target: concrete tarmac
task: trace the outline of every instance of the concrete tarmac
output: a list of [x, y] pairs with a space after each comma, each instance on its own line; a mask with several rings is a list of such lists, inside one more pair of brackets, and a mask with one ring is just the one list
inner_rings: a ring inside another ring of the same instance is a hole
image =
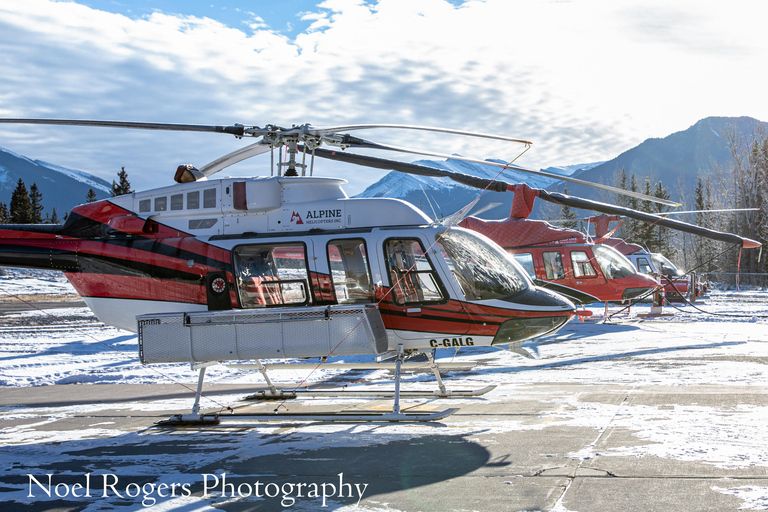
[[[356, 510], [385, 511], [625, 511], [738, 511], [745, 502], [727, 489], [768, 489], [768, 467], [761, 465], [727, 468], [686, 457], [661, 457], [643, 449], [632, 455], [631, 447], [650, 444], [615, 421], [626, 407], [643, 405], [665, 413], [691, 407], [715, 407], [725, 415], [745, 405], [768, 406], [768, 391], [751, 386], [632, 386], [540, 383], [503, 385], [491, 392], [492, 398], [407, 402], [424, 404], [425, 409], [457, 407], [459, 411], [435, 424], [399, 425], [384, 423], [327, 425], [316, 423], [281, 422], [258, 426], [225, 421], [219, 426], [157, 427], [152, 424], [174, 413], [186, 413], [192, 402], [192, 392], [178, 385], [63, 385], [28, 388], [0, 388], [0, 427], [11, 442], [0, 449], [13, 468], [0, 482], [3, 510], [45, 511], [106, 510], [228, 510]], [[560, 423], [556, 414], [575, 403], [615, 408], [614, 417], [606, 417], [599, 428]], [[276, 403], [237, 402], [234, 398], [254, 391], [243, 385], [206, 385], [204, 395], [217, 402], [236, 405], [236, 411], [271, 412]], [[341, 405], [337, 402], [304, 400], [286, 403], [292, 412], [326, 410], [387, 410], [392, 401], [372, 399]], [[152, 489], [150, 506], [126, 495], [126, 484], [154, 484], [178, 484], [175, 502]], [[311, 485], [339, 486], [342, 492], [324, 499]], [[77, 497], [75, 484], [84, 484], [90, 473], [91, 497]], [[213, 483], [227, 474], [233, 495]], [[51, 497], [30, 480], [30, 474], [53, 490]], [[768, 498], [750, 502], [764, 511]], [[108, 477], [121, 483], [107, 489], [103, 485]], [[734, 450], [739, 450], [739, 438], [731, 439]], [[495, 428], [512, 424], [526, 428]], [[263, 483], [258, 497], [256, 481]]]

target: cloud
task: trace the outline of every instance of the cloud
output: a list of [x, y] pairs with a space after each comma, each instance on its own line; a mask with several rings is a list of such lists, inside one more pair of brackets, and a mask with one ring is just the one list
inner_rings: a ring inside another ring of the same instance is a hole
[[[756, 24], [766, 9], [761, 2], [737, 1], [726, 10], [714, 3], [685, 1], [666, 8], [666, 2], [541, 1], [475, 0], [457, 4], [441, 0], [383, 0], [368, 3], [356, 0], [327, 0], [299, 17], [312, 23], [304, 32], [287, 35], [268, 27], [254, 8], [250, 26], [230, 27], [212, 19], [155, 12], [139, 19], [96, 10], [73, 2], [0, 0], [0, 116], [112, 119], [204, 124], [309, 124], [320, 126], [357, 123], [421, 124], [503, 134], [533, 140], [534, 146], [519, 163], [535, 167], [608, 159], [648, 138], [684, 129], [707, 115], [749, 115], [768, 120], [756, 73], [768, 52]], [[168, 183], [178, 163], [204, 164], [243, 145], [241, 140], [213, 135], [0, 125], [0, 145], [31, 157], [85, 170], [109, 179], [124, 165], [138, 188]], [[481, 157], [513, 158], [521, 148], [442, 136], [384, 133], [364, 133], [365, 137], [401, 145], [423, 145], [430, 150]], [[348, 172], [354, 190], [376, 179]], [[264, 161], [241, 164], [244, 173], [265, 169]], [[318, 172], [332, 174], [327, 163], [319, 163]]]

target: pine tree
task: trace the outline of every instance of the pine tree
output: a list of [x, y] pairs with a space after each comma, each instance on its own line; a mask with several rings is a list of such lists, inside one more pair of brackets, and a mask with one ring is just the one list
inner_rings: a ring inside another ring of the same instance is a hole
[[[707, 218], [701, 211], [709, 208], [706, 201], [705, 189], [701, 174], [698, 175], [694, 194], [694, 209], [698, 211], [695, 215], [695, 224], [703, 227], [707, 227], [706, 222]], [[706, 243], [702, 237], [696, 237], [694, 243], [694, 260], [696, 268], [700, 267], [705, 261]]]
[[[578, 222], [576, 220], [578, 217], [577, 213], [572, 210], [569, 206], [563, 205], [560, 209], [561, 218], [567, 220], [562, 225], [566, 228], [577, 230], [579, 226]], [[567, 184], [564, 189], [564, 194], [568, 196]]]
[[[653, 227], [652, 227], [645, 223], [641, 223], [637, 227], [636, 235], [634, 239], [635, 242], [647, 248], [652, 252], [657, 252], [654, 243], [654, 238]], [[646, 212], [653, 212], [653, 202], [649, 200], [635, 200], [638, 201], [639, 210]], [[648, 196], [652, 196], [653, 195], [651, 186], [650, 177], [646, 176], [645, 179], [645, 185], [643, 193]]]
[[[627, 217], [623, 222], [619, 236], [629, 242], [633, 240], [639, 225], [638, 221]], [[634, 173], [631, 174], [631, 178], [628, 178], [626, 171], [622, 168], [615, 184], [622, 189], [637, 192], [637, 181]], [[637, 210], [638, 208], [638, 202], [637, 198], [627, 195], [622, 195], [620, 193], [616, 203], [620, 206]]]
[[53, 224], [58, 224], [61, 222], [60, 221], [55, 208], [53, 208], [52, 211], [50, 219], [50, 223]]
[[91, 188], [90, 188], [86, 195], [86, 201], [87, 203], [91, 203], [95, 201], [97, 199], [95, 191]]
[[[617, 187], [627, 191], [628, 188], [628, 178], [625, 170], [622, 166], [622, 168], [619, 175], [615, 182]], [[628, 207], [629, 196], [618, 194], [616, 202], [619, 206], [623, 206]]]
[[[656, 225], [653, 229], [656, 251], [661, 253], [668, 257], [672, 256], [671, 234], [668, 228]], [[662, 182], [660, 180], [656, 185], [653, 195], [658, 198], [668, 200], [670, 196], [669, 189], [663, 186]], [[655, 213], [665, 213], [669, 208], [659, 203], [654, 204]]]
[[113, 197], [116, 196], [132, 193], [131, 186], [127, 177], [127, 173], [124, 166], [118, 173], [119, 182], [117, 183], [113, 180], [111, 193]]
[[29, 191], [29, 197], [32, 215], [32, 220], [31, 218], [33, 224], [39, 224], [43, 222], [42, 212], [44, 208], [42, 204], [42, 194], [36, 184], [34, 182]]
[[8, 208], [5, 202], [0, 202], [0, 224], [7, 224], [10, 222], [9, 211], [8, 213]]
[[19, 178], [17, 185], [12, 194], [10, 205], [10, 217], [11, 223], [18, 224], [28, 224], [32, 223], [33, 214], [29, 196], [26, 186], [21, 178]]

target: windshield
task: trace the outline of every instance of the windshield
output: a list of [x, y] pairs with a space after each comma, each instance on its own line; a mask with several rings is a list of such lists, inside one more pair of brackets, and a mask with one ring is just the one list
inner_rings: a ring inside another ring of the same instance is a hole
[[611, 247], [599, 244], [594, 245], [594, 255], [606, 279], [617, 279], [631, 276], [637, 273], [630, 261], [623, 255]]
[[651, 259], [656, 266], [660, 271], [663, 275], [679, 277], [685, 274], [677, 268], [672, 262], [662, 255], [658, 253], [651, 253]]
[[438, 244], [453, 276], [458, 282], [466, 298], [473, 300], [494, 299], [505, 298], [525, 290], [531, 286], [531, 282], [523, 269], [501, 248], [471, 232], [455, 230], [441, 232]]

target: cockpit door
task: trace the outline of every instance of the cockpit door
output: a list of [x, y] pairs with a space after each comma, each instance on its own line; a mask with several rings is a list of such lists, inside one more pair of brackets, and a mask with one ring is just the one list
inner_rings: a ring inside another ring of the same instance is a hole
[[437, 245], [426, 251], [424, 240], [413, 238], [389, 238], [384, 241], [383, 246], [386, 285], [388, 286], [388, 294], [385, 300], [389, 325], [400, 339], [411, 341], [420, 340], [430, 343], [440, 337], [435, 343], [443, 347], [443, 338], [461, 337], [469, 330], [468, 315], [459, 301], [453, 300], [445, 283], [453, 279], [446, 274], [447, 265]]

